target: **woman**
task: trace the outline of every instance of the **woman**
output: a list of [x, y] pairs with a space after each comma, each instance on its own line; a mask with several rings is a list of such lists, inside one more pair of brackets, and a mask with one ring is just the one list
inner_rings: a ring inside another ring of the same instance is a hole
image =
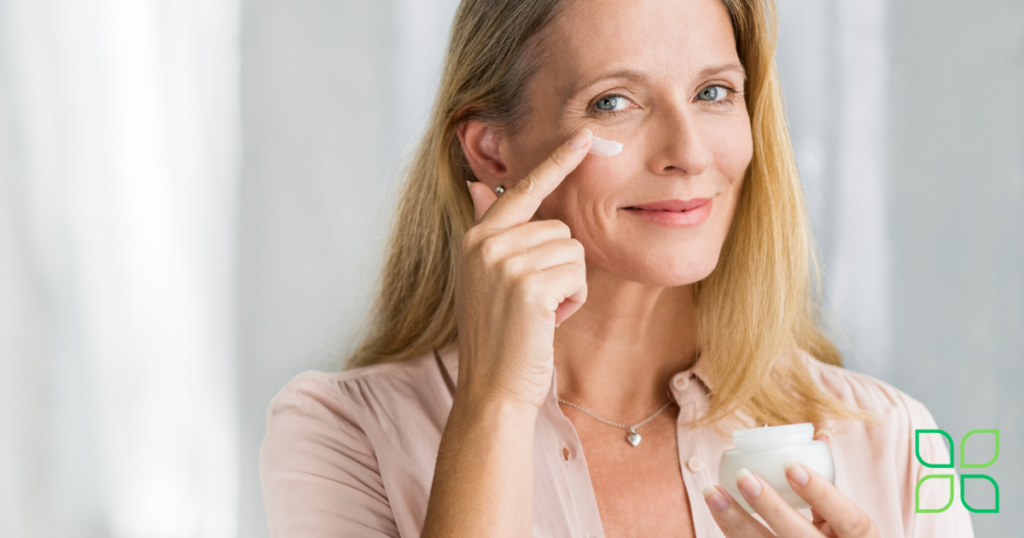
[[[815, 325], [811, 247], [774, 64], [774, 14], [770, 3], [752, 0], [464, 0], [457, 14], [433, 118], [404, 188], [372, 326], [345, 373], [307, 373], [292, 381], [273, 402], [262, 457], [262, 481], [274, 536], [772, 536], [972, 536], [970, 520], [961, 508], [937, 514], [914, 514], [914, 487], [924, 472], [913, 456], [913, 430], [935, 426], [924, 406], [883, 382], [841, 369], [839, 355]], [[741, 474], [738, 486], [760, 517], [752, 517], [717, 484], [718, 462], [734, 428], [813, 421], [833, 449], [837, 468], [836, 486], [798, 464], [786, 472], [791, 485], [815, 510], [793, 510], [757, 475]], [[595, 135], [625, 144], [617, 156], [587, 156]], [[944, 446], [925, 443], [920, 452], [933, 461], [943, 459]], [[941, 506], [946, 499], [922, 499], [922, 506]]]

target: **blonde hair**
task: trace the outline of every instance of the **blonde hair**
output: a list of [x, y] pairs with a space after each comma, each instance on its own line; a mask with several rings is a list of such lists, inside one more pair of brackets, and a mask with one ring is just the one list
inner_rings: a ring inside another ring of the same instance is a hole
[[[754, 151], [732, 224], [714, 272], [694, 286], [701, 357], [714, 388], [710, 409], [700, 422], [714, 422], [741, 409], [759, 423], [776, 424], [818, 420], [827, 417], [861, 418], [860, 413], [820, 390], [796, 356], [800, 349], [827, 364], [842, 365], [839, 353], [818, 328], [815, 286], [821, 285], [805, 213], [803, 195], [786, 126], [781, 89], [774, 61], [775, 13], [771, 0], [723, 0], [732, 18], [739, 57], [747, 72], [746, 96], [753, 136]], [[473, 207], [465, 182], [474, 180], [455, 134], [459, 124], [473, 117], [512, 130], [527, 113], [519, 93], [537, 65], [536, 35], [564, 8], [565, 0], [463, 0], [454, 21], [439, 92], [426, 133], [409, 170], [386, 253], [380, 287], [365, 337], [348, 361], [347, 368], [404, 360], [457, 343], [455, 291], [462, 236], [473, 224]]]

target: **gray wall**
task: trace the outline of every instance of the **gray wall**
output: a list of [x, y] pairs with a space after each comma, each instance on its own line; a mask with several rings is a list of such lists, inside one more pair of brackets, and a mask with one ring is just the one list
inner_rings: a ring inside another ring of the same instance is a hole
[[[1024, 525], [1019, 513], [1023, 452], [1020, 415], [1024, 398], [1011, 384], [1021, 378], [1024, 343], [1024, 132], [1024, 4], [1018, 0], [779, 0], [782, 22], [780, 57], [796, 148], [829, 283], [830, 328], [854, 368], [878, 376], [924, 402], [955, 440], [974, 427], [1001, 429], [1000, 461], [988, 472], [1000, 482], [1002, 514], [973, 516], [978, 537], [1005, 536]], [[245, 148], [241, 202], [240, 303], [242, 490], [240, 536], [266, 536], [256, 464], [267, 402], [288, 379], [306, 368], [333, 369], [349, 344], [369, 297], [394, 192], [394, 180], [427, 112], [454, 4], [452, 0], [330, 1], [325, 0], [243, 1], [243, 113]]]
[[[832, 335], [843, 350], [849, 367], [883, 378], [923, 402], [956, 443], [971, 429], [1000, 429], [1000, 454], [995, 466], [978, 472], [991, 475], [999, 483], [1001, 514], [972, 514], [977, 536], [1007, 536], [1024, 525], [1020, 510], [1024, 464], [1022, 421], [1024, 398], [1014, 386], [1024, 370], [1024, 104], [1024, 2], [1009, 0], [974, 2], [922, 0], [779, 0], [782, 27], [779, 60], [787, 95], [793, 138], [826, 271]], [[969, 461], [986, 460], [992, 445], [979, 438], [970, 444]], [[968, 486], [969, 498], [985, 500], [985, 490]]]
[[956, 440], [973, 428], [1000, 428], [1000, 456], [988, 473], [999, 482], [1001, 514], [972, 514], [978, 537], [1019, 535], [1024, 523], [1021, 508], [1024, 497], [1024, 395], [1019, 385], [1024, 376], [1024, 80], [1024, 3], [1019, 0], [900, 0], [891, 9], [891, 134], [889, 186], [892, 257], [892, 383], [920, 399]]
[[337, 370], [369, 300], [395, 194], [394, 181], [428, 113], [455, 4], [451, 0], [415, 1], [247, 0], [243, 2], [242, 51], [242, 93], [244, 153], [241, 201], [239, 320], [241, 419], [241, 508], [239, 536], [254, 537], [267, 535], [257, 473], [258, 451], [264, 433], [266, 408], [274, 394], [293, 376], [306, 369]]
[[387, 15], [384, 2], [309, 0], [254, 0], [243, 3], [242, 47], [243, 177], [241, 192], [240, 269], [240, 333], [241, 487], [239, 536], [266, 536], [257, 468], [258, 449], [263, 436], [267, 403], [289, 378], [306, 369], [332, 369], [365, 303], [365, 287], [370, 281], [382, 235], [386, 161], [394, 156], [387, 148], [387, 95], [386, 62], [382, 61]]

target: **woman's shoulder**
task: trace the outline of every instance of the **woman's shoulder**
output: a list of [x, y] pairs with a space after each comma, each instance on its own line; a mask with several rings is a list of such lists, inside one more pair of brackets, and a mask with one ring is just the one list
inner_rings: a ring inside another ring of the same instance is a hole
[[268, 413], [269, 423], [298, 419], [358, 425], [360, 429], [383, 427], [387, 430], [394, 430], [385, 423], [428, 418], [431, 422], [444, 421], [451, 406], [452, 392], [449, 388], [450, 370], [451, 366], [445, 352], [436, 355], [432, 352], [399, 362], [385, 363], [336, 372], [306, 371], [291, 379], [272, 400]]
[[451, 397], [441, 369], [445, 362], [430, 353], [412, 359], [336, 372], [307, 371], [296, 376], [277, 393], [268, 409], [267, 426], [260, 454], [260, 471], [269, 522], [278, 535], [304, 534], [312, 527], [344, 533], [343, 528], [380, 529], [380, 536], [406, 535], [413, 524], [395, 513], [406, 513], [410, 504], [421, 503], [429, 488], [436, 451], [450, 407]]
[[898, 421], [907, 424], [934, 424], [934, 420], [925, 405], [913, 397], [889, 383], [866, 374], [822, 362], [802, 350], [799, 354], [812, 378], [827, 393], [848, 405], [867, 412], [886, 422]]
[[423, 376], [429, 367], [437, 368], [433, 364], [433, 354], [425, 354], [405, 361], [376, 364], [347, 370], [333, 371], [307, 370], [297, 375], [287, 382], [274, 398], [275, 401], [298, 401], [311, 399], [315, 400], [328, 399], [339, 400], [354, 396], [353, 391], [359, 387], [370, 387], [379, 391], [386, 391], [404, 386], [409, 379]]

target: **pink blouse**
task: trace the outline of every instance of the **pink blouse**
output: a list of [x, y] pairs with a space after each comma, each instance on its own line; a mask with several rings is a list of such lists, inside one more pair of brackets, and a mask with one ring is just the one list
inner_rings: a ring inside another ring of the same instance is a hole
[[[271, 536], [282, 538], [311, 537], [418, 537], [422, 532], [439, 443], [453, 402], [458, 364], [457, 349], [451, 348], [399, 363], [385, 364], [336, 373], [306, 372], [293, 379], [272, 401], [261, 456], [261, 477]], [[951, 508], [941, 513], [915, 513], [914, 490], [920, 478], [930, 472], [914, 456], [914, 429], [936, 429], [932, 416], [921, 403], [893, 387], [868, 376], [822, 363], [804, 354], [803, 361], [821, 387], [842, 400], [882, 417], [878, 424], [829, 420], [815, 426], [831, 429], [837, 487], [868, 513], [884, 537], [970, 538], [974, 536], [969, 515], [956, 497]], [[557, 375], [555, 371], [549, 395], [538, 416], [534, 444], [534, 503], [532, 533], [535, 537], [605, 537], [585, 457], [574, 426], [557, 403]], [[669, 388], [680, 409], [677, 428], [678, 454], [697, 538], [723, 537], [700, 492], [707, 486], [718, 483], [718, 463], [722, 452], [733, 447], [731, 439], [709, 427], [690, 427], [683, 424], [706, 410], [713, 389], [698, 360], [692, 368], [675, 374]], [[928, 461], [949, 461], [948, 451], [937, 435], [922, 435], [921, 454]], [[922, 486], [920, 507], [940, 507], [947, 502], [949, 493]]]

